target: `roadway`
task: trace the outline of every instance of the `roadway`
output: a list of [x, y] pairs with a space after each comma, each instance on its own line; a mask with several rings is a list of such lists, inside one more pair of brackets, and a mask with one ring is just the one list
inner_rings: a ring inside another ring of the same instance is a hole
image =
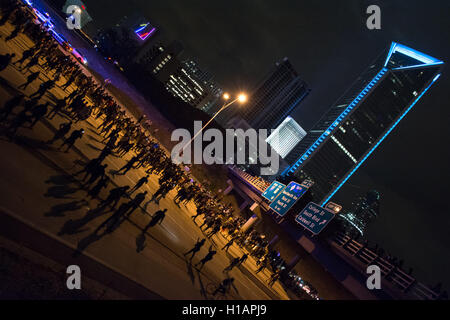
[[[101, 123], [91, 118], [75, 125], [75, 129], [82, 127], [87, 131], [82, 140], [76, 143], [76, 149], [65, 154], [42, 143], [52, 137], [54, 129], [67, 119], [58, 115], [54, 120], [39, 122], [33, 130], [25, 128], [19, 129], [17, 137], [11, 140], [2, 135], [0, 144], [3, 155], [0, 159], [0, 165], [3, 172], [0, 178], [1, 206], [33, 224], [37, 229], [51, 234], [61, 241], [81, 250], [84, 254], [92, 256], [167, 299], [205, 299], [203, 287], [210, 282], [217, 283], [224, 279], [223, 269], [229, 264], [230, 256], [219, 249], [226, 241], [222, 235], [214, 236], [212, 240], [219, 254], [199, 272], [185, 260], [182, 253], [189, 250], [202, 233], [190, 218], [195, 209], [193, 204], [179, 207], [173, 203], [173, 191], [157, 205], [153, 203], [146, 208], [146, 212], [137, 211], [114, 232], [100, 238], [91, 235], [94, 229], [107, 218], [108, 213], [95, 214], [91, 209], [98, 207], [99, 199], [87, 200], [86, 193], [76, 181], [72, 181], [67, 177], [79, 170], [78, 162], [97, 157], [102, 146], [96, 127]], [[270, 289], [266, 284], [268, 273], [253, 276], [252, 272], [256, 267], [250, 258], [241, 268], [231, 271], [230, 275], [236, 279], [236, 291], [229, 297], [237, 299], [288, 299], [279, 282]], [[10, 65], [0, 76], [6, 80], [0, 89], [1, 104], [18, 92], [14, 89], [24, 82], [28, 73], [23, 73]], [[3, 40], [13, 27], [8, 24], [1, 28], [0, 53], [13, 52], [20, 57], [20, 52], [32, 45], [31, 40], [22, 34], [7, 44]], [[152, 228], [142, 237], [142, 229], [149, 222], [151, 214], [161, 208], [168, 208], [168, 214], [162, 225]], [[134, 169], [124, 176], [113, 177], [115, 185], [132, 185], [145, 173], [142, 169]], [[127, 160], [112, 156], [105, 159], [109, 170], [119, 169]], [[54, 97], [62, 97], [77, 89], [72, 86], [65, 92], [59, 88], [51, 89], [51, 96], [45, 96], [44, 101]], [[43, 72], [40, 79], [27, 88], [25, 95], [31, 95], [50, 74]], [[158, 188], [158, 176], [152, 175], [149, 184], [141, 189], [147, 190], [151, 196]], [[243, 254], [241, 249], [234, 246], [229, 252], [236, 257]], [[208, 243], [192, 261], [197, 262], [207, 251]], [[145, 248], [141, 251], [137, 250], [145, 238]], [[108, 192], [104, 190], [99, 197], [104, 198]], [[36, 72], [38, 66], [31, 69]]]

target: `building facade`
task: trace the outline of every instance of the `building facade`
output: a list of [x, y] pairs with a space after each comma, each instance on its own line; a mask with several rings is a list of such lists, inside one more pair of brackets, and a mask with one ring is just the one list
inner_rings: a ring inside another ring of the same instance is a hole
[[292, 117], [288, 116], [270, 135], [267, 139], [266, 142], [284, 159], [292, 150], [307, 134], [306, 132]]
[[[301, 181], [307, 179], [314, 181], [311, 191], [315, 201], [324, 206], [390, 133], [439, 77], [443, 62], [413, 49], [397, 43], [392, 43], [391, 47], [382, 54], [357, 80], [351, 87], [312, 129], [289, 156], [287, 160], [292, 163], [280, 176]], [[297, 157], [295, 161], [291, 161], [293, 156]]]
[[266, 76], [256, 87], [253, 91], [246, 106], [240, 111], [240, 116], [250, 124], [254, 129], [274, 129], [279, 126], [284, 119], [289, 115], [308, 94], [310, 90], [305, 82], [299, 76], [287, 58], [285, 58], [280, 62], [276, 63], [275, 68], [269, 72]]

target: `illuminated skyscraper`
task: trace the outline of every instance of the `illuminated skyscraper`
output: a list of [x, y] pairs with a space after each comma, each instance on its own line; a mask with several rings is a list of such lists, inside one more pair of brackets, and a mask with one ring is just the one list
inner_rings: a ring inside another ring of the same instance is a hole
[[397, 43], [392, 43], [390, 48], [383, 53], [356, 81], [353, 85], [309, 132], [295, 150], [296, 161], [282, 173], [282, 177], [300, 180], [308, 179], [316, 182], [310, 189], [315, 201], [321, 204], [328, 202], [333, 196], [374, 151], [439, 77], [444, 62]]
[[375, 190], [371, 190], [364, 196], [360, 196], [353, 204], [351, 210], [340, 214], [339, 218], [343, 223], [344, 229], [347, 233], [352, 235], [356, 232], [363, 236], [367, 227], [372, 221], [378, 217], [379, 213], [379, 208], [380, 196], [379, 192]]
[[237, 117], [244, 119], [253, 129], [274, 129], [279, 126], [284, 119], [294, 110], [305, 97], [309, 94], [310, 90], [305, 82], [301, 79], [288, 59], [284, 58], [281, 62], [277, 62], [274, 68], [254, 87], [244, 108], [228, 108], [217, 117], [217, 121], [224, 127], [228, 127], [228, 122]]
[[290, 114], [307, 95], [310, 91], [307, 85], [299, 76], [287, 58], [284, 58], [282, 61], [276, 64], [274, 69], [256, 86], [256, 88], [250, 96], [248, 102], [245, 107], [241, 109], [241, 117], [245, 120], [255, 129], [274, 129], [279, 126], [284, 119]]
[[267, 139], [266, 142], [284, 159], [289, 152], [306, 136], [306, 132], [292, 117], [288, 116], [271, 134]]

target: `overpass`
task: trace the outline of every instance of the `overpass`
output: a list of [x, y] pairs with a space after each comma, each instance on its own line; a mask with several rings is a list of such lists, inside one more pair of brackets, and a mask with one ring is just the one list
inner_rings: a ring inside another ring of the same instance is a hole
[[[415, 278], [387, 259], [365, 245], [343, 233], [339, 232], [327, 238], [313, 236], [307, 230], [286, 221], [278, 221], [284, 231], [294, 239], [335, 277], [347, 289], [360, 299], [401, 299], [436, 300], [441, 298], [439, 294], [427, 286], [419, 282]], [[256, 177], [233, 166], [228, 166], [228, 188], [223, 192], [227, 194], [233, 190], [245, 200], [239, 209], [243, 210], [247, 207], [255, 213], [244, 226], [245, 230], [249, 228], [261, 218], [255, 211], [259, 207], [258, 213], [272, 215], [269, 207], [270, 203], [260, 195], [272, 184], [260, 177]], [[367, 266], [376, 264], [382, 273], [381, 290], [370, 290], [366, 288]]]

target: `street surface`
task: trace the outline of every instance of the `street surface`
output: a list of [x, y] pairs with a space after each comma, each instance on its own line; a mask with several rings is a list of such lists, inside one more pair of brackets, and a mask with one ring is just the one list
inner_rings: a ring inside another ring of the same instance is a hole
[[[86, 134], [68, 153], [59, 152], [55, 146], [49, 146], [42, 142], [53, 137], [54, 128], [67, 121], [64, 115], [58, 115], [54, 119], [38, 122], [34, 129], [20, 128], [14, 138], [2, 135], [0, 139], [2, 173], [0, 178], [1, 206], [21, 218], [30, 222], [38, 229], [50, 233], [85, 254], [93, 257], [167, 299], [212, 299], [203, 290], [210, 283], [217, 284], [227, 276], [221, 271], [229, 264], [231, 256], [241, 256], [244, 252], [235, 245], [226, 253], [219, 249], [228, 241], [221, 234], [212, 237], [211, 244], [216, 246], [217, 255], [200, 272], [187, 261], [183, 256], [203, 234], [190, 217], [196, 211], [193, 203], [178, 206], [173, 202], [174, 190], [157, 205], [151, 202], [144, 210], [138, 210], [114, 232], [101, 237], [94, 236], [93, 231], [112, 213], [94, 211], [100, 200], [88, 200], [86, 192], [77, 181], [72, 180], [69, 176], [81, 169], [80, 165], [97, 156], [104, 145], [100, 142], [102, 138], [96, 128], [101, 122], [92, 118], [75, 124], [72, 129], [85, 128]], [[278, 282], [271, 289], [267, 284], [269, 274], [266, 270], [256, 276], [253, 271], [257, 268], [251, 258], [239, 268], [233, 269], [229, 274], [234, 277], [237, 291], [233, 290], [228, 298], [245, 299], [287, 299], [287, 294]], [[24, 82], [30, 73], [23, 73], [11, 65], [0, 74], [4, 80], [0, 89], [1, 104], [19, 92], [15, 89]], [[12, 26], [7, 24], [0, 28], [0, 54], [15, 52], [18, 58], [22, 52], [33, 44], [26, 36], [21, 35], [6, 44], [4, 39], [12, 30]], [[133, 185], [145, 174], [143, 169], [133, 169], [125, 176], [114, 176], [114, 185]], [[162, 224], [151, 228], [143, 235], [142, 230], [148, 223], [152, 214], [161, 208], [168, 208], [167, 217]], [[104, 163], [108, 164], [108, 172], [121, 168], [130, 157], [130, 153], [124, 159], [114, 156], [107, 157]], [[65, 96], [77, 88], [72, 85], [65, 91], [57, 87], [41, 100], [46, 101]], [[36, 91], [41, 83], [51, 77], [52, 73], [41, 72], [40, 80], [34, 82], [24, 92], [27, 96]], [[149, 183], [139, 191], [148, 190], [147, 201], [158, 188], [158, 176], [152, 175]], [[194, 264], [206, 254], [211, 241], [207, 243], [193, 259]], [[102, 191], [99, 197], [104, 199], [112, 185]], [[39, 67], [32, 67], [31, 71], [37, 71]], [[65, 78], [57, 84], [65, 83]]]

